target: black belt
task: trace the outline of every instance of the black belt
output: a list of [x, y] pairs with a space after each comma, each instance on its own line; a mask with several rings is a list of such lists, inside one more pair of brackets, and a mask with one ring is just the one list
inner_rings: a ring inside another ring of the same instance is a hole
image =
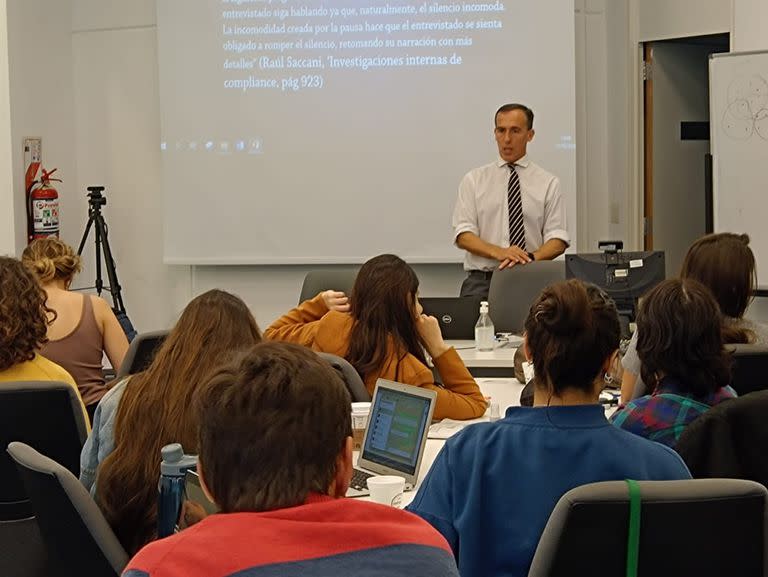
[[468, 276], [473, 277], [477, 277], [482, 278], [486, 280], [490, 280], [494, 271], [473, 270], [468, 271]]

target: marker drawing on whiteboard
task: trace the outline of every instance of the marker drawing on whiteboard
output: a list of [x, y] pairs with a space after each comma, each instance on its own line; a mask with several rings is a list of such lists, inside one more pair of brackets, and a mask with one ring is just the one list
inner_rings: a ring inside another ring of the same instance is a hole
[[747, 140], [754, 135], [763, 140], [768, 141], [768, 81], [760, 75], [755, 74], [750, 76], [741, 76], [733, 80], [728, 88], [727, 103], [723, 116], [722, 126], [724, 131], [729, 137], [739, 140]]

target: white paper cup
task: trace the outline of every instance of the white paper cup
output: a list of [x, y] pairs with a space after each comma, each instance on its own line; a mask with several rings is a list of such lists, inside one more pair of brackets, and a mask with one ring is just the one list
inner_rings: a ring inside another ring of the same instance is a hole
[[405, 480], [402, 476], [385, 475], [383, 476], [375, 476], [368, 478], [367, 482], [371, 498], [374, 502], [395, 507], [400, 507], [405, 486]]
[[355, 402], [350, 405], [352, 405], [351, 418], [354, 443], [354, 450], [360, 450], [364, 434], [368, 421], [371, 404], [370, 402]]

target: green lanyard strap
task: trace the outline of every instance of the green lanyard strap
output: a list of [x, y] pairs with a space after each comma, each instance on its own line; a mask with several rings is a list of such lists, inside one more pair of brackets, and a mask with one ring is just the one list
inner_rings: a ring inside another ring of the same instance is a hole
[[634, 480], [626, 479], [629, 491], [630, 507], [630, 511], [628, 533], [626, 571], [626, 577], [636, 577], [637, 575], [639, 548], [641, 503], [640, 488], [638, 482]]

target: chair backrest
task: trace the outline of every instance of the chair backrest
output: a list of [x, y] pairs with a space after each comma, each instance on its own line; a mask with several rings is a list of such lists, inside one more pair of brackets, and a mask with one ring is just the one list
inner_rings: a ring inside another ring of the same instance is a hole
[[87, 490], [69, 470], [23, 443], [13, 442], [8, 447], [8, 452], [16, 463], [25, 487], [31, 498], [42, 536], [52, 560], [56, 562], [58, 575], [87, 575], [97, 577], [105, 576], [113, 577], [119, 575], [128, 561], [128, 555], [122, 547]]
[[494, 271], [491, 280], [489, 292], [489, 301], [490, 313], [496, 332], [511, 332], [517, 334], [522, 334], [525, 320], [531, 305], [543, 288], [558, 281], [565, 280], [565, 266], [563, 260], [537, 261], [522, 266], [518, 265], [511, 268]]
[[[77, 391], [70, 384], [54, 381], [22, 381], [0, 383], [0, 447], [5, 448], [10, 442], [21, 441], [52, 456], [75, 475], [79, 475], [81, 450], [87, 436], [87, 426]], [[0, 451], [0, 519], [17, 519], [30, 516], [31, 510], [28, 498], [15, 467], [5, 451]]]
[[765, 455], [768, 444], [768, 390], [753, 393], [720, 403], [696, 419], [685, 429], [675, 445], [675, 449], [685, 461], [694, 478], [731, 478], [748, 479], [768, 486], [768, 460]]
[[46, 547], [43, 541], [37, 521], [33, 516], [24, 519], [10, 520], [0, 520], [0, 575], [18, 577], [48, 577], [56, 574], [49, 560]]
[[[641, 501], [638, 577], [678, 577], [682, 575], [694, 575], [701, 577], [732, 575], [761, 577], [768, 574], [766, 567], [767, 492], [765, 487], [750, 481], [730, 479], [706, 479], [678, 481], [639, 481]], [[613, 577], [626, 574], [626, 564], [629, 512], [628, 486], [623, 480], [585, 485], [569, 491], [559, 500], [542, 534], [529, 573], [529, 577], [550, 577], [566, 575], [588, 575], [592, 577]]]
[[756, 391], [768, 389], [768, 346], [759, 344], [734, 344], [727, 347], [733, 351], [732, 386], [741, 396]]
[[313, 298], [319, 293], [330, 289], [343, 292], [350, 296], [359, 268], [349, 268], [329, 267], [324, 269], [311, 271], [306, 274], [302, 287], [299, 299], [300, 303]]
[[119, 379], [143, 371], [151, 364], [157, 350], [168, 334], [169, 330], [162, 330], [138, 334], [131, 342], [121, 365], [115, 376]]
[[351, 364], [342, 357], [328, 353], [318, 352], [319, 356], [331, 364], [337, 371], [346, 384], [353, 402], [370, 402], [372, 398], [360, 376]]

